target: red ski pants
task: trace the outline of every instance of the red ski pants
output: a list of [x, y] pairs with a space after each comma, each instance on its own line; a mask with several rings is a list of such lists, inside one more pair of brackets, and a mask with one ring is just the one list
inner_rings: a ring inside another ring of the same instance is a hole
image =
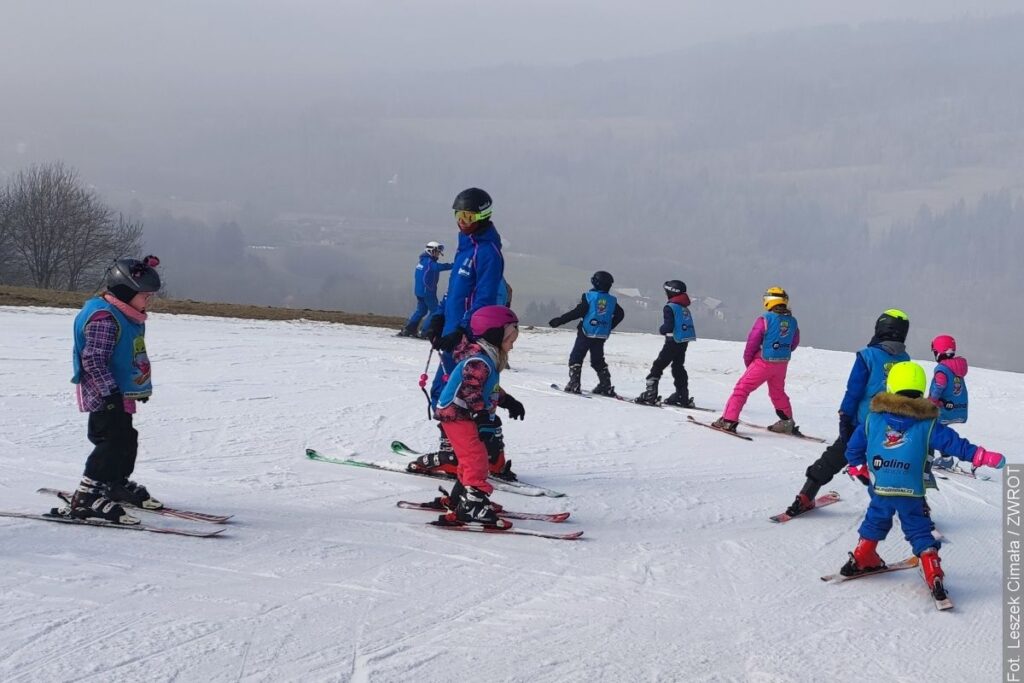
[[489, 465], [487, 449], [479, 437], [476, 423], [468, 420], [457, 420], [450, 422], [443, 422], [442, 427], [452, 446], [458, 460], [457, 478], [465, 487], [472, 487], [490, 495], [494, 487], [488, 483]]

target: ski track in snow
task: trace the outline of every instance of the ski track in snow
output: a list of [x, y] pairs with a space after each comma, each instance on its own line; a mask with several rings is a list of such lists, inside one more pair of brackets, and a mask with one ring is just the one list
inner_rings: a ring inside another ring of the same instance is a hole
[[[172, 506], [235, 515], [223, 537], [212, 539], [169, 537], [0, 519], [0, 681], [449, 681], [467, 672], [484, 681], [629, 681], [992, 680], [997, 676], [1001, 593], [1000, 482], [950, 478], [928, 497], [938, 526], [951, 541], [942, 554], [955, 611], [937, 613], [916, 569], [843, 585], [822, 584], [817, 577], [837, 570], [854, 544], [867, 500], [862, 487], [842, 475], [831, 483], [844, 500], [784, 526], [766, 520], [787, 507], [824, 445], [750, 431], [754, 442], [736, 440], [687, 424], [684, 412], [562, 395], [547, 385], [564, 382], [573, 331], [523, 331], [503, 384], [527, 406], [526, 422], [504, 421], [508, 455], [524, 480], [568, 492], [569, 497], [535, 499], [498, 492], [494, 499], [518, 510], [573, 512], [564, 526], [520, 521], [522, 528], [585, 529], [577, 542], [450, 533], [427, 526], [430, 515], [395, 508], [397, 499], [429, 500], [438, 486], [429, 480], [308, 461], [302, 454], [307, 445], [331, 456], [405, 462], [388, 450], [393, 438], [425, 450], [437, 442], [418, 384], [429, 346], [385, 330], [310, 322], [245, 321], [155, 314], [146, 327], [157, 392], [136, 418], [141, 442], [135, 477]], [[0, 490], [3, 509], [42, 512], [57, 503], [33, 492], [40, 486], [69, 488], [77, 481], [89, 449], [69, 381], [72, 310], [0, 307]], [[804, 431], [831, 439], [852, 354], [800, 347], [790, 367], [788, 388]], [[971, 421], [959, 433], [1003, 453], [1013, 442], [1021, 375], [971, 368]], [[742, 367], [740, 343], [699, 340], [687, 355], [692, 390], [699, 405], [721, 409]], [[613, 382], [624, 395], [635, 396], [662, 341], [657, 335], [615, 334], [607, 344]], [[748, 401], [743, 418], [765, 425], [776, 418], [763, 388]], [[879, 551], [892, 562], [911, 554], [897, 524]], [[584, 387], [597, 383], [591, 368], [584, 367]]]

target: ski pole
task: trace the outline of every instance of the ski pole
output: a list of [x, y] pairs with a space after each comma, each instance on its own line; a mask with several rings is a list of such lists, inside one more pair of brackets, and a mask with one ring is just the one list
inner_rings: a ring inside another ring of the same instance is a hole
[[419, 385], [427, 401], [427, 408], [428, 420], [432, 419], [431, 412], [430, 397], [425, 387], [428, 380], [428, 372], [434, 351], [433, 347], [431, 347], [424, 371], [421, 375], [419, 381]]

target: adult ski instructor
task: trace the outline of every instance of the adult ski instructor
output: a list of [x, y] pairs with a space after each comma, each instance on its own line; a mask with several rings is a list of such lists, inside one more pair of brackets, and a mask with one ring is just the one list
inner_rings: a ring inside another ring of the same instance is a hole
[[[438, 313], [430, 321], [427, 334], [434, 348], [440, 351], [440, 365], [435, 375], [431, 389], [431, 404], [436, 404], [446, 378], [456, 365], [452, 352], [466, 336], [472, 314], [481, 307], [498, 304], [504, 287], [504, 265], [501, 238], [492, 221], [492, 199], [486, 191], [473, 187], [462, 191], [456, 196], [452, 206], [459, 231], [457, 252], [454, 256], [446, 295]], [[452, 450], [442, 432], [440, 452]]]

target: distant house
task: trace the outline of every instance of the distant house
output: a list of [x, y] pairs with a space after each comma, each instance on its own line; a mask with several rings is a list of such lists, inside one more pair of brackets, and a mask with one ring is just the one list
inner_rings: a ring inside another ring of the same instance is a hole
[[637, 307], [645, 309], [649, 308], [651, 302], [650, 298], [643, 295], [639, 289], [634, 288], [615, 287], [612, 291], [629, 303]]

